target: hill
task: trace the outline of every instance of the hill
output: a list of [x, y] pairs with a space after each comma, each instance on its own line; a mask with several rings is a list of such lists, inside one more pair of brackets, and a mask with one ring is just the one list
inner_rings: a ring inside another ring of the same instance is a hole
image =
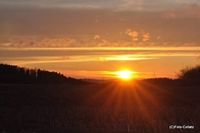
[[44, 70], [38, 69], [31, 69], [19, 67], [15, 65], [0, 64], [0, 83], [25, 84], [29, 83], [32, 84], [39, 84], [43, 83], [48, 84], [67, 83], [80, 83], [84, 81], [79, 80], [69, 77], [65, 77], [64, 75], [57, 72], [52, 72]]
[[[50, 72], [38, 69], [35, 70], [22, 68], [15, 66], [2, 64], [0, 68], [0, 75], [1, 79], [0, 86], [0, 132], [5, 133], [69, 133], [114, 133], [169, 133], [171, 132], [196, 133], [200, 131], [200, 112], [199, 84], [193, 85], [185, 84], [185, 80], [179, 78], [174, 80], [166, 78], [148, 79], [139, 81], [135, 81], [129, 84], [118, 81], [112, 81], [88, 80], [86, 84], [80, 84], [81, 80], [66, 77], [61, 74], [54, 72]], [[190, 129], [171, 129], [169, 128], [174, 125], [180, 126], [184, 125], [194, 127]]]

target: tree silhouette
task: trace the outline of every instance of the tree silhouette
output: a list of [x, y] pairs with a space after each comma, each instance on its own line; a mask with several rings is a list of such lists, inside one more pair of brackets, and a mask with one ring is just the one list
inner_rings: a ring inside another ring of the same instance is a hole
[[185, 82], [196, 83], [200, 83], [200, 66], [195, 66], [197, 67], [188, 67], [184, 69], [181, 70], [179, 76], [178, 74], [178, 78], [185, 81]]
[[78, 80], [68, 77], [65, 77], [64, 75], [57, 72], [50, 72], [45, 70], [37, 69], [30, 69], [19, 67], [14, 65], [0, 64], [0, 83], [64, 83], [68, 82], [72, 83], [76, 82], [80, 82], [82, 81]]

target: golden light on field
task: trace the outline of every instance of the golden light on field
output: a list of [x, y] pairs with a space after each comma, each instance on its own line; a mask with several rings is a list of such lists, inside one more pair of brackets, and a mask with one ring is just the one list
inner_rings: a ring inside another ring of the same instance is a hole
[[127, 70], [122, 70], [117, 72], [116, 73], [117, 77], [124, 80], [129, 80], [133, 79], [135, 73], [133, 71]]

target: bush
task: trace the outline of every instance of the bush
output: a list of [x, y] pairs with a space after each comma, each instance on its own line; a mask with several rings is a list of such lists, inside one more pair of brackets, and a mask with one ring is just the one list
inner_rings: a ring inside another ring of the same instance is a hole
[[195, 66], [197, 67], [188, 67], [184, 69], [181, 70], [179, 75], [178, 76], [179, 79], [188, 81], [199, 82], [200, 80], [200, 66]]

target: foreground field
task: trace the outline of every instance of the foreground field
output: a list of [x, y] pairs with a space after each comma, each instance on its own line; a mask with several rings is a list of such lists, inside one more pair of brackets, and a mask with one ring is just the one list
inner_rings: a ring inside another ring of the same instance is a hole
[[[68, 85], [64, 84], [56, 85], [49, 85], [45, 84], [35, 85], [31, 84], [23, 85], [0, 85], [0, 102], [1, 106], [0, 115], [0, 132], [9, 133], [79, 133], [130, 133], [166, 133], [171, 132], [175, 133], [182, 132], [192, 132], [197, 133], [199, 130], [200, 120], [199, 91], [197, 86], [164, 85], [156, 85], [152, 83], [144, 82], [127, 84], [116, 82], [107, 82], [105, 83], [96, 83], [77, 85]], [[187, 129], [169, 129], [170, 125], [185, 126], [191, 126]]]

